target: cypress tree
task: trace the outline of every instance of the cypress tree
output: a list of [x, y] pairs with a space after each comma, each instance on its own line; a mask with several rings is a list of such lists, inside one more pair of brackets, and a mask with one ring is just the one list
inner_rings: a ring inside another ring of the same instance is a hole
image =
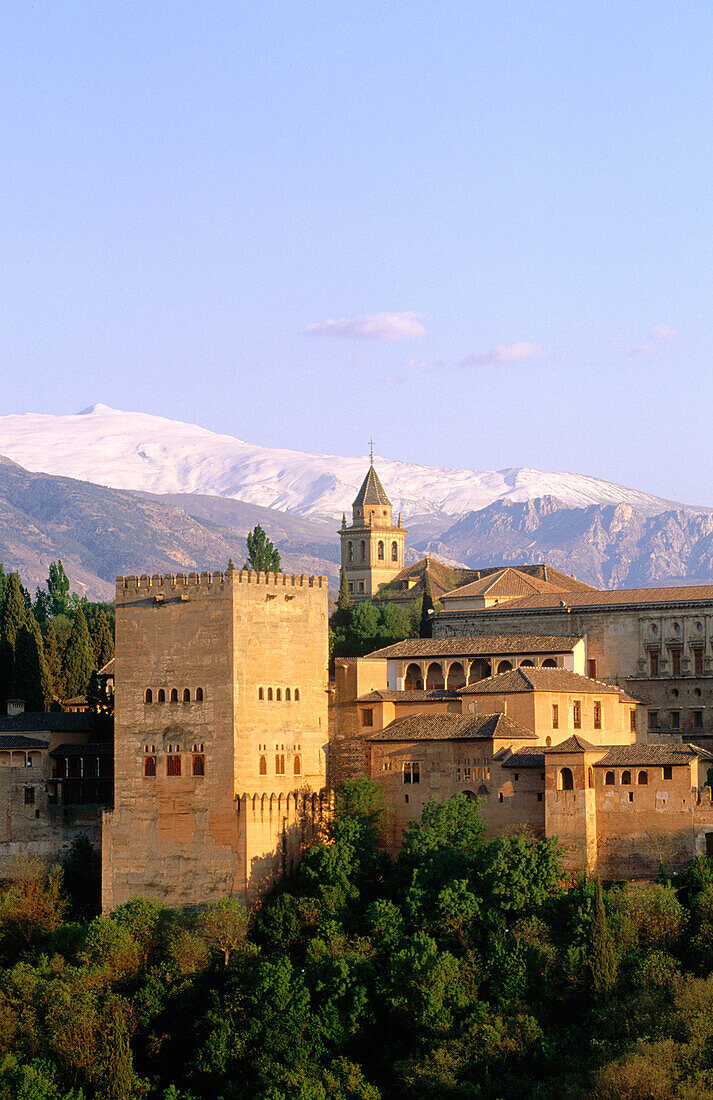
[[51, 680], [44, 656], [42, 638], [38, 625], [32, 616], [28, 616], [27, 622], [19, 630], [16, 637], [13, 670], [13, 692], [16, 697], [24, 700], [28, 711], [44, 711], [51, 701]]
[[616, 980], [617, 960], [615, 944], [606, 913], [601, 881], [597, 878], [595, 889], [595, 902], [590, 931], [589, 967], [595, 993], [599, 996], [606, 994], [612, 989]]
[[61, 699], [65, 694], [65, 690], [62, 666], [57, 637], [53, 623], [49, 622], [45, 630], [44, 647], [45, 658], [51, 685], [51, 694], [53, 699], [56, 697]]
[[245, 568], [253, 571], [277, 573], [281, 572], [281, 561], [279, 552], [271, 541], [262, 527], [258, 524], [247, 536], [246, 540], [248, 553], [248, 558]]
[[47, 587], [53, 615], [67, 614], [70, 582], [64, 570], [61, 560], [50, 563]]
[[232, 557], [229, 557], [226, 569], [226, 572], [231, 572], [235, 570], [235, 566]]
[[77, 610], [65, 650], [63, 663], [65, 680], [65, 689], [69, 697], [85, 694], [87, 690], [92, 671], [95, 667], [95, 657], [88, 630], [84, 612], [81, 605]]
[[114, 642], [108, 620], [105, 611], [101, 610], [97, 618], [92, 636], [92, 643], [96, 661], [97, 669], [103, 668], [114, 655]]
[[348, 584], [345, 566], [342, 566], [340, 573], [340, 584], [339, 593], [335, 609], [339, 612], [349, 612], [351, 605], [351, 601], [348, 590]]
[[18, 573], [10, 573], [5, 588], [5, 596], [0, 617], [0, 636], [8, 642], [13, 651], [18, 631], [26, 623], [27, 615], [24, 598], [24, 594]]
[[431, 592], [430, 578], [426, 567], [424, 574], [424, 592], [421, 613], [421, 617], [419, 635], [422, 638], [432, 638], [432, 623], [434, 607]]

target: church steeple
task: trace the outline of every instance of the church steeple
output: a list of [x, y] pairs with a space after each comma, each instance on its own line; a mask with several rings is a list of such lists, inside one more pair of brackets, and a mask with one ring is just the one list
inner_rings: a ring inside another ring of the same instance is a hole
[[356, 600], [372, 596], [399, 573], [404, 566], [405, 536], [407, 532], [401, 525], [393, 526], [392, 505], [373, 465], [373, 444], [371, 440], [370, 464], [363, 482], [352, 505], [353, 518], [352, 525], [347, 529], [343, 523], [340, 533], [342, 549], [342, 564], [347, 574], [350, 595]]

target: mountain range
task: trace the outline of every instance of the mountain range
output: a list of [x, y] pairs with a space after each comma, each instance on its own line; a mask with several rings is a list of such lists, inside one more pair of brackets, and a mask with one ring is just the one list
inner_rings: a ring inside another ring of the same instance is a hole
[[[362, 482], [369, 459], [319, 455], [257, 446], [200, 427], [142, 413], [128, 413], [97, 405], [71, 416], [29, 414], [0, 416], [0, 507], [0, 558], [7, 568], [17, 568], [32, 585], [44, 583], [50, 560], [61, 556], [76, 588], [94, 597], [110, 597], [115, 574], [223, 568], [231, 556], [239, 567], [245, 558], [245, 534], [260, 522], [281, 551], [286, 570], [338, 576], [339, 548], [336, 530]], [[601, 587], [644, 585], [663, 579], [710, 579], [713, 575], [713, 515], [710, 509], [688, 506], [582, 475], [516, 468], [497, 471], [475, 471], [428, 467], [378, 458], [374, 461], [396, 511], [401, 511], [408, 530], [409, 560], [426, 553], [473, 568], [508, 562], [533, 563], [543, 561]]]

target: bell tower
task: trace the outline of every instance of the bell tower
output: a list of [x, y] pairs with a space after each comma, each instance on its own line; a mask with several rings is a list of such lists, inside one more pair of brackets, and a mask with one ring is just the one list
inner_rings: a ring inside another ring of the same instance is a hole
[[352, 506], [352, 524], [348, 528], [345, 514], [339, 531], [341, 542], [341, 564], [345, 568], [350, 596], [355, 602], [377, 594], [380, 588], [389, 583], [404, 567], [405, 537], [407, 530], [402, 527], [400, 514], [397, 525], [393, 524], [392, 507], [374, 467], [372, 450], [369, 469]]

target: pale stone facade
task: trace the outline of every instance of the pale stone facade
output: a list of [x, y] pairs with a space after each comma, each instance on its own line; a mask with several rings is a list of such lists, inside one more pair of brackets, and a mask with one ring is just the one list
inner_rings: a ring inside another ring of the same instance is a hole
[[313, 837], [327, 802], [324, 794], [327, 729], [327, 578], [234, 572], [118, 578], [116, 595], [115, 724], [115, 798], [113, 811], [105, 813], [103, 833], [103, 906], [106, 912], [137, 893], [157, 897], [172, 905], [190, 905], [229, 895], [251, 902], [278, 872], [297, 858], [302, 842]]

